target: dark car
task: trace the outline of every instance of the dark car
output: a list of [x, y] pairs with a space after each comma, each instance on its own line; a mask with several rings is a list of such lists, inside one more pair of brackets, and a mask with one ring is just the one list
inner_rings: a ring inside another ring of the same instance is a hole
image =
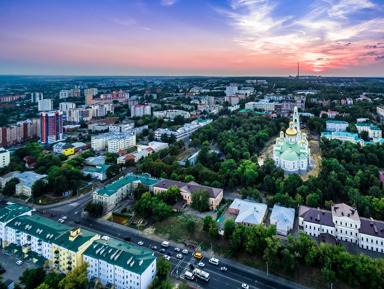
[[74, 221], [76, 224], [80, 224], [80, 220], [76, 220]]
[[189, 266], [191, 269], [195, 269], [195, 266], [193, 264], [189, 264]]
[[6, 272], [6, 269], [2, 267], [0, 267], [0, 274], [2, 274]]
[[165, 249], [163, 248], [161, 249], [160, 250], [161, 253], [165, 253]]
[[46, 214], [47, 211], [42, 211], [41, 214]]
[[54, 214], [51, 214], [51, 217], [55, 217], [56, 216], [55, 212]]
[[157, 246], [152, 246], [151, 249], [155, 251], [158, 249]]
[[170, 256], [174, 255], [173, 254], [173, 252], [172, 251], [168, 251], [166, 254]]
[[130, 241], [132, 239], [129, 237], [125, 237], [124, 240], [126, 241]]

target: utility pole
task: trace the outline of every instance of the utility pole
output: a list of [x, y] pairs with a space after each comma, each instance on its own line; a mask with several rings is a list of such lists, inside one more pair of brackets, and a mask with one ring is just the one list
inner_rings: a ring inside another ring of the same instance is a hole
[[268, 262], [266, 262], [267, 268], [267, 279], [268, 277]]

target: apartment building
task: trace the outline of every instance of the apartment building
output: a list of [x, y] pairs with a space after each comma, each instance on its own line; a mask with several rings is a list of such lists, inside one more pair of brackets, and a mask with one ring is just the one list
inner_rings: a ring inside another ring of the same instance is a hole
[[91, 94], [93, 96], [94, 96], [98, 94], [98, 88], [87, 88], [89, 89], [84, 89], [84, 94], [85, 96]]
[[154, 178], [147, 174], [140, 175], [135, 175], [131, 173], [121, 178], [117, 181], [108, 185], [101, 189], [95, 190], [93, 193], [93, 202], [97, 203], [102, 204], [105, 209], [109, 210], [118, 204], [122, 200], [126, 197], [136, 189], [139, 183], [143, 184], [147, 187], [149, 191], [153, 191], [153, 187], [160, 179]]
[[207, 119], [205, 120], [201, 119], [197, 119], [199, 120], [195, 120], [190, 123], [186, 124], [182, 127], [176, 130], [177, 131], [172, 131], [168, 129], [164, 129], [160, 128], [155, 131], [154, 136], [156, 140], [161, 140], [161, 135], [166, 134], [169, 138], [172, 134], [175, 135], [177, 141], [187, 138], [195, 131], [204, 126], [212, 122], [212, 119]]
[[38, 174], [32, 171], [26, 171], [14, 176], [20, 181], [16, 186], [16, 195], [24, 195], [28, 197], [32, 197], [32, 188], [35, 182], [38, 180], [46, 178], [48, 176], [45, 174]]
[[0, 146], [5, 146], [5, 147], [14, 145], [19, 144], [34, 138], [40, 137], [40, 119], [31, 119], [33, 120], [26, 119], [28, 120], [17, 122], [16, 124], [5, 127], [0, 127]]
[[7, 150], [3, 148], [0, 148], [0, 168], [3, 168], [9, 165], [10, 161], [10, 152]]
[[113, 113], [114, 109], [113, 104], [101, 104], [99, 105], [91, 105], [91, 107], [85, 108], [77, 108], [69, 109], [67, 112], [67, 121], [69, 122], [78, 123], [82, 120], [87, 121], [89, 121], [93, 119], [105, 117], [109, 112]]
[[42, 99], [38, 101], [38, 111], [49, 111], [53, 110], [53, 100], [51, 99]]
[[64, 114], [67, 114], [67, 111], [70, 109], [74, 109], [76, 108], [76, 104], [75, 103], [67, 102], [63, 102], [59, 104], [59, 109], [61, 112], [62, 110]]
[[154, 194], [158, 194], [158, 193], [166, 191], [173, 186], [177, 186], [180, 190], [180, 192], [187, 204], [192, 204], [192, 195], [195, 190], [208, 191], [209, 195], [209, 199], [208, 201], [210, 210], [214, 210], [219, 205], [223, 197], [223, 189], [204, 186], [192, 181], [188, 183], [180, 182], [167, 179], [161, 179], [153, 186], [153, 190]]
[[114, 284], [114, 288], [119, 289], [131, 288], [134, 289], [146, 289], [152, 282], [156, 275], [156, 258], [153, 252], [143, 248], [129, 245], [114, 239], [104, 240], [100, 239], [93, 242], [93, 244], [86, 249], [83, 255], [83, 260], [89, 264], [88, 271], [88, 278], [90, 279], [97, 278], [103, 285]]
[[63, 113], [60, 111], [53, 111], [49, 112], [40, 112], [40, 124], [41, 122], [40, 131], [40, 143], [48, 145], [60, 141], [64, 139], [63, 130]]
[[330, 211], [312, 208], [304, 206], [300, 206], [299, 211], [299, 226], [301, 230], [312, 236], [318, 237], [322, 234], [328, 234], [332, 236], [337, 240], [354, 243], [362, 248], [378, 252], [384, 253], [384, 222], [374, 220], [360, 217], [359, 216], [356, 208], [351, 207], [343, 203], [339, 204], [333, 204]]
[[367, 131], [369, 136], [369, 138], [380, 138], [382, 137], [382, 133], [381, 129], [377, 127], [377, 126], [370, 123], [357, 123], [356, 126], [357, 129], [359, 134], [363, 131]]
[[344, 132], [346, 131], [349, 124], [345, 121], [340, 121], [328, 120], [330, 121], [326, 121], [326, 130], [330, 132]]
[[96, 136], [92, 136], [91, 141], [91, 146], [95, 151], [99, 151], [108, 148], [108, 152], [115, 152], [132, 147], [136, 145], [136, 133], [132, 131], [128, 133], [107, 132], [109, 133], [100, 134]]
[[134, 121], [129, 121], [125, 122], [117, 124], [113, 124], [109, 126], [109, 131], [112, 132], [121, 132], [126, 133], [134, 129], [135, 125]]
[[151, 107], [147, 105], [142, 105], [136, 104], [131, 106], [131, 117], [141, 117], [145, 115], [151, 115]]
[[177, 116], [181, 116], [187, 119], [191, 117], [189, 112], [181, 110], [168, 110], [164, 111], [159, 111], [153, 112], [153, 116], [160, 118], [174, 119]]
[[60, 99], [64, 99], [70, 97], [80, 97], [81, 92], [80, 89], [81, 88], [72, 88], [74, 89], [66, 90], [61, 90], [59, 93], [59, 97]]
[[33, 103], [37, 103], [38, 101], [43, 99], [43, 93], [35, 92], [33, 93], [31, 93], [31, 102]]
[[0, 102], [10, 102], [18, 100], [26, 97], [26, 94], [21, 94], [17, 95], [5, 95], [0, 97]]

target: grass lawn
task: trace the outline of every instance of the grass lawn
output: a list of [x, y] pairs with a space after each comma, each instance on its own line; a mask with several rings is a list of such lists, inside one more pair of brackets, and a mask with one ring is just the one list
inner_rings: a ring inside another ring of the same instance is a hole
[[177, 156], [177, 160], [180, 161], [181, 161], [192, 155], [195, 151], [190, 149]]

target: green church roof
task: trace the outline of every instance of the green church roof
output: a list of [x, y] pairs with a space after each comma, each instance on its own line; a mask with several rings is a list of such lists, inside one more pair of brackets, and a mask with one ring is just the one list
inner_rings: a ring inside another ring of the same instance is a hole
[[282, 152], [281, 159], [289, 161], [294, 161], [299, 159], [299, 157], [297, 153], [293, 150], [291, 149], [290, 151], [289, 149], [287, 150], [283, 153]]

